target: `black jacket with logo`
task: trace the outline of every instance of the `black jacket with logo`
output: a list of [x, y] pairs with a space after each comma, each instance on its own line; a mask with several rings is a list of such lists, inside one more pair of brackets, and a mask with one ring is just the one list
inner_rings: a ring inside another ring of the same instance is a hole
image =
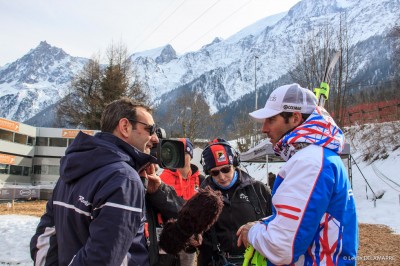
[[210, 175], [205, 179], [201, 185], [202, 188], [209, 186], [215, 190], [220, 190], [223, 195], [224, 206], [221, 214], [212, 229], [204, 233], [203, 238], [203, 243], [200, 249], [200, 253], [198, 259], [198, 266], [211, 265], [213, 253], [216, 253], [213, 250], [212, 232], [214, 231], [216, 235], [217, 243], [222, 251], [227, 254], [227, 258], [241, 256], [244, 254], [245, 248], [242, 246], [238, 248], [236, 233], [240, 226], [248, 222], [255, 221], [272, 214], [271, 207], [271, 191], [266, 185], [259, 181], [257, 181], [237, 167], [238, 179], [234, 185], [229, 190], [224, 190], [220, 188], [215, 184]]

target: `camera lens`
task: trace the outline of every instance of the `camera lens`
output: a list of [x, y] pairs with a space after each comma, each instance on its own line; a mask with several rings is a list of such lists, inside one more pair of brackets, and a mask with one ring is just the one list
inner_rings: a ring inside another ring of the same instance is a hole
[[160, 158], [164, 165], [168, 168], [172, 168], [176, 165], [177, 165], [180, 160], [179, 151], [178, 147], [171, 142], [166, 142], [162, 145], [161, 150], [161, 158]]

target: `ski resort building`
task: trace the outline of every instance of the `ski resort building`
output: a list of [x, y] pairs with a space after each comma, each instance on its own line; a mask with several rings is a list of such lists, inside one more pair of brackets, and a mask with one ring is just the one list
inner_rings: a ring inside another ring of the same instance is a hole
[[[0, 118], [0, 199], [19, 198], [48, 198], [47, 194], [51, 192], [59, 177], [59, 173], [60, 159], [65, 153], [66, 148], [70, 145], [80, 130], [76, 129], [48, 128], [35, 127], [2, 118]], [[81, 130], [88, 134], [93, 135], [98, 131], [94, 130]]]

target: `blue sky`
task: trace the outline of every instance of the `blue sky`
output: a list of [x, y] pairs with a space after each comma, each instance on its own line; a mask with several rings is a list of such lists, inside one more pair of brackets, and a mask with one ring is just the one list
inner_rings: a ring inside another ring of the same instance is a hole
[[217, 37], [227, 38], [247, 26], [267, 16], [287, 11], [300, 0], [283, 0], [279, 1], [271, 0], [119, 0], [115, 1], [107, 0], [37, 0], [33, 1], [21, 0], [0, 0], [0, 25], [2, 34], [0, 38], [0, 66], [10, 63], [21, 57], [45, 39], [49, 44], [62, 48], [68, 53], [74, 56], [90, 57], [98, 52], [103, 53], [112, 42], [126, 44], [130, 53], [147, 50], [170, 44], [180, 53], [197, 50]]

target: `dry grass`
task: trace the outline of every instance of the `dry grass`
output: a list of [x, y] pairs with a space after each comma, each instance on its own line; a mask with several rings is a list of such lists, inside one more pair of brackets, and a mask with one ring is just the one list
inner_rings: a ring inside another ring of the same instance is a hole
[[[400, 234], [393, 234], [389, 227], [382, 225], [360, 224], [359, 229], [360, 245], [357, 260], [357, 265], [365, 265], [369, 266], [376, 265], [395, 266], [400, 265]], [[12, 214], [31, 215], [40, 217], [45, 211], [45, 207], [46, 201], [32, 201], [30, 202], [15, 202], [13, 207], [8, 207], [6, 203], [0, 204], [0, 215]]]
[[45, 208], [47, 201], [35, 201], [19, 202], [15, 202], [13, 206], [11, 203], [1, 203], [0, 206], [0, 215], [13, 214], [29, 215], [34, 216], [40, 217], [45, 211]]

